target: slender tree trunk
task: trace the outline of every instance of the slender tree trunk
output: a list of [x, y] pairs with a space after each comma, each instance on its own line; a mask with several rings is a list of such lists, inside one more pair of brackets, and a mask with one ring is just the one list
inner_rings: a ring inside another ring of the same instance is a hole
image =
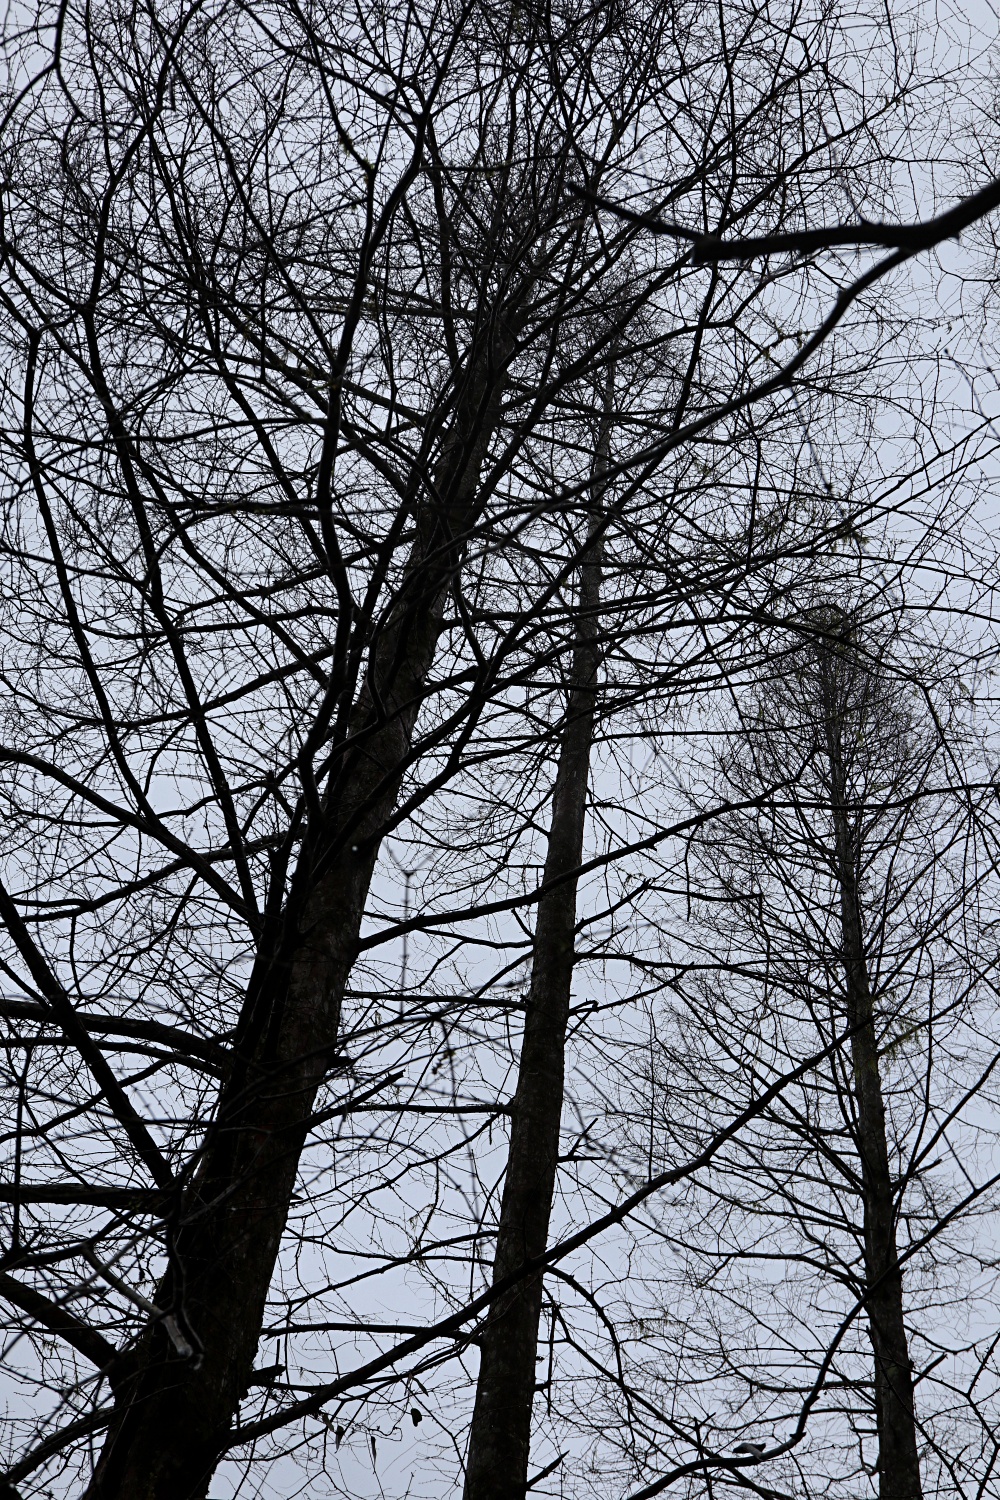
[[864, 1218], [864, 1251], [867, 1292], [866, 1305], [874, 1357], [876, 1422], [879, 1442], [878, 1468], [880, 1500], [920, 1500], [922, 1493], [918, 1454], [912, 1366], [904, 1320], [902, 1276], [898, 1261], [884, 1103], [870, 982], [861, 919], [855, 848], [848, 818], [841, 724], [835, 689], [827, 672], [824, 712], [831, 781], [837, 875], [840, 891], [843, 954], [852, 1055], [858, 1144], [861, 1159]]
[[[524, 1259], [542, 1253], [546, 1247], [557, 1168], [564, 1081], [564, 1057], [574, 960], [577, 882], [575, 873], [581, 861], [599, 665], [598, 620], [602, 554], [595, 534], [600, 524], [611, 423], [614, 366], [610, 367], [595, 460], [590, 529], [592, 543], [581, 571], [578, 613], [565, 720], [560, 743], [543, 883], [561, 882], [539, 900], [532, 954], [532, 969], [517, 1083], [511, 1109], [511, 1134], [493, 1269], [494, 1282], [516, 1270]], [[523, 1500], [526, 1490], [543, 1279], [536, 1275], [506, 1294], [492, 1310], [481, 1339], [481, 1360], [468, 1452], [463, 1500]]]
[[363, 736], [341, 777], [337, 805], [325, 807], [317, 827], [307, 829], [284, 910], [258, 956], [234, 1045], [234, 1059], [197, 1170], [178, 1210], [167, 1271], [155, 1295], [158, 1308], [171, 1312], [195, 1355], [187, 1357], [164, 1321], [153, 1322], [136, 1351], [134, 1376], [117, 1393], [115, 1415], [87, 1495], [98, 1500], [203, 1500], [251, 1374], [269, 1289], [318, 1089], [328, 1074], [338, 1043], [341, 1005], [385, 820], [394, 806], [454, 573], [461, 561], [460, 537], [474, 510], [480, 470], [499, 409], [498, 374], [502, 359], [468, 392], [465, 432], [460, 424], [436, 477], [438, 500], [428, 506], [410, 558], [407, 581], [377, 645], [351, 720], [350, 737]]

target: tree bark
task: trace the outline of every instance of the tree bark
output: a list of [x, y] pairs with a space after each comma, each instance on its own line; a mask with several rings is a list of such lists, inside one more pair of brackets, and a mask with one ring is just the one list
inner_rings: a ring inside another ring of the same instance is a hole
[[[574, 960], [578, 868], [581, 861], [599, 665], [598, 614], [602, 565], [599, 535], [611, 424], [614, 365], [610, 366], [595, 458], [589, 548], [582, 569], [565, 719], [560, 742], [543, 884], [560, 881], [539, 900], [532, 951], [532, 969], [516, 1087], [511, 1107], [511, 1132], [493, 1268], [494, 1283], [545, 1250], [556, 1177], [564, 1083], [564, 1058]], [[480, 1340], [481, 1358], [467, 1460], [463, 1500], [523, 1500], [526, 1490], [543, 1280], [540, 1275], [521, 1282], [494, 1305]]]
[[495, 344], [477, 379], [469, 381], [465, 404], [435, 478], [435, 497], [425, 508], [396, 605], [371, 652], [368, 675], [351, 715], [348, 740], [359, 739], [338, 775], [338, 797], [306, 831], [284, 909], [258, 955], [234, 1043], [234, 1059], [197, 1167], [175, 1218], [167, 1271], [157, 1291], [155, 1305], [177, 1321], [154, 1320], [136, 1349], [135, 1374], [117, 1395], [115, 1415], [86, 1495], [92, 1500], [202, 1500], [251, 1375], [270, 1284], [318, 1089], [328, 1075], [338, 1041], [341, 1006], [385, 821], [395, 805], [419, 707], [439, 637], [447, 596], [463, 553], [460, 539], [475, 511], [481, 466], [499, 414], [500, 382], [506, 354]]
[[912, 1366], [904, 1320], [902, 1277], [896, 1245], [894, 1199], [889, 1163], [885, 1113], [873, 1004], [861, 916], [855, 840], [850, 827], [840, 711], [830, 669], [824, 670], [824, 715], [831, 783], [836, 869], [840, 895], [843, 958], [852, 1054], [857, 1141], [861, 1162], [867, 1317], [873, 1353], [880, 1500], [921, 1500], [922, 1492], [918, 1452]]

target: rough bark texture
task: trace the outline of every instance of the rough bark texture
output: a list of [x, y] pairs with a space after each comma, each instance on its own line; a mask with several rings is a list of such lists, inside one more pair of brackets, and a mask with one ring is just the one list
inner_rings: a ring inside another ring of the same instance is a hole
[[157, 1307], [173, 1313], [197, 1357], [183, 1358], [161, 1323], [153, 1323], [139, 1348], [135, 1375], [117, 1399], [115, 1417], [86, 1495], [95, 1500], [203, 1500], [251, 1374], [269, 1288], [315, 1099], [336, 1054], [342, 996], [350, 969], [382, 830], [396, 800], [412, 732], [439, 636], [447, 593], [462, 556], [460, 537], [474, 510], [481, 466], [499, 408], [495, 363], [490, 376], [470, 385], [465, 415], [436, 475], [437, 498], [418, 527], [405, 585], [373, 651], [369, 674], [351, 717], [349, 739], [356, 740], [336, 779], [336, 802], [327, 802], [317, 827], [307, 830], [285, 907], [257, 960], [234, 1044], [234, 1059], [196, 1172], [177, 1214], [168, 1270], [156, 1294]]
[[[597, 639], [601, 562], [597, 531], [610, 432], [611, 376], [597, 447], [591, 525], [592, 544], [581, 572], [578, 616], [565, 721], [560, 746], [543, 883], [562, 881], [539, 900], [533, 945], [531, 977], [517, 1083], [511, 1109], [511, 1133], [493, 1269], [494, 1282], [518, 1269], [522, 1262], [545, 1251], [556, 1176], [564, 1085], [564, 1057], [574, 960], [577, 882], [575, 873], [581, 862], [600, 649]], [[481, 1338], [481, 1362], [466, 1465], [464, 1500], [524, 1500], [528, 1474], [532, 1407], [536, 1384], [536, 1354], [543, 1285], [541, 1275], [522, 1282], [495, 1305]]]
[[828, 686], [825, 721], [831, 780], [837, 874], [840, 891], [843, 952], [851, 1042], [858, 1144], [861, 1157], [867, 1314], [874, 1357], [876, 1422], [879, 1446], [878, 1467], [880, 1500], [920, 1500], [922, 1493], [918, 1453], [912, 1367], [904, 1321], [902, 1279], [897, 1253], [894, 1204], [888, 1153], [885, 1112], [871, 990], [862, 926], [854, 842], [848, 816], [841, 725], [834, 692]]

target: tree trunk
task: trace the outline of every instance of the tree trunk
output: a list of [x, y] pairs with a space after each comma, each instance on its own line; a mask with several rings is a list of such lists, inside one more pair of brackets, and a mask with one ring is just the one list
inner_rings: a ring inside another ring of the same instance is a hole
[[154, 1321], [138, 1346], [134, 1375], [117, 1398], [115, 1415], [86, 1496], [99, 1500], [203, 1500], [251, 1374], [269, 1289], [317, 1093], [337, 1048], [341, 1007], [385, 820], [394, 808], [422, 694], [435, 652], [447, 596], [461, 557], [461, 537], [475, 509], [480, 470], [499, 411], [499, 374], [504, 360], [494, 347], [490, 378], [469, 383], [465, 423], [456, 421], [452, 444], [436, 474], [435, 499], [426, 507], [395, 608], [372, 651], [369, 674], [351, 716], [349, 739], [362, 736], [340, 773], [337, 806], [325, 805], [318, 827], [307, 828], [286, 903], [271, 939], [261, 944], [233, 1047], [233, 1063], [195, 1173], [180, 1206], [155, 1304], [177, 1322]]
[[[545, 1251], [556, 1176], [564, 1082], [564, 1055], [574, 961], [577, 872], [581, 860], [600, 653], [597, 613], [600, 599], [601, 551], [598, 539], [611, 424], [613, 365], [609, 370], [605, 402], [595, 457], [589, 547], [581, 573], [578, 613], [564, 726], [561, 738], [543, 883], [562, 881], [539, 900], [532, 952], [532, 970], [516, 1087], [511, 1109], [511, 1133], [493, 1268], [494, 1282], [516, 1270], [524, 1260]], [[481, 1339], [481, 1359], [467, 1460], [463, 1500], [523, 1500], [526, 1490], [543, 1280], [539, 1274], [512, 1289], [493, 1307]]]
[[885, 1113], [872, 999], [860, 909], [855, 844], [848, 818], [841, 724], [835, 689], [829, 672], [824, 673], [827, 700], [824, 713], [831, 782], [837, 876], [840, 892], [843, 957], [847, 996], [847, 1021], [853, 1032], [851, 1043], [858, 1148], [861, 1159], [867, 1316], [874, 1357], [876, 1422], [878, 1442], [879, 1500], [920, 1500], [922, 1493], [918, 1453], [912, 1369], [903, 1312], [902, 1277], [897, 1256], [893, 1194], [889, 1164]]

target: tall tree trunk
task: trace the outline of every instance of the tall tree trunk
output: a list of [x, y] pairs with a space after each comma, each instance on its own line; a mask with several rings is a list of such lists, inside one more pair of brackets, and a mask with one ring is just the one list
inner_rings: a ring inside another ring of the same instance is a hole
[[890, 1176], [885, 1111], [872, 1000], [859, 899], [855, 842], [849, 823], [840, 708], [832, 670], [824, 671], [824, 715], [831, 783], [836, 865], [840, 896], [843, 958], [847, 996], [848, 1024], [853, 1032], [851, 1043], [858, 1144], [861, 1161], [864, 1222], [864, 1254], [867, 1289], [866, 1304], [873, 1353], [880, 1500], [920, 1500], [922, 1493], [918, 1453], [912, 1367], [904, 1321], [902, 1275], [898, 1262], [892, 1185]]
[[[561, 881], [539, 900], [532, 952], [532, 968], [517, 1082], [511, 1109], [511, 1133], [493, 1268], [494, 1282], [516, 1270], [524, 1260], [545, 1251], [555, 1183], [564, 1088], [564, 1057], [574, 960], [577, 883], [576, 873], [581, 861], [599, 665], [598, 618], [601, 572], [600, 528], [612, 413], [613, 364], [609, 373], [594, 465], [590, 544], [582, 570], [566, 714], [560, 743], [543, 884]], [[467, 1459], [464, 1500], [523, 1500], [526, 1488], [543, 1282], [540, 1275], [520, 1283], [495, 1304], [482, 1334], [480, 1367]]]
[[199, 1164], [177, 1213], [166, 1273], [157, 1291], [156, 1305], [173, 1316], [195, 1355], [187, 1357], [163, 1320], [153, 1322], [135, 1353], [134, 1374], [116, 1394], [116, 1411], [87, 1495], [98, 1500], [203, 1500], [251, 1374], [269, 1289], [317, 1092], [328, 1073], [338, 1042], [341, 1007], [384, 823], [394, 807], [454, 573], [461, 563], [461, 536], [474, 512], [480, 471], [499, 410], [499, 375], [505, 356], [494, 347], [488, 375], [470, 382], [465, 411], [436, 475], [436, 499], [426, 507], [396, 607], [382, 630], [351, 719], [349, 739], [361, 738], [340, 778], [337, 805], [325, 807], [316, 827], [307, 828], [284, 910], [258, 956], [234, 1044], [234, 1058]]

